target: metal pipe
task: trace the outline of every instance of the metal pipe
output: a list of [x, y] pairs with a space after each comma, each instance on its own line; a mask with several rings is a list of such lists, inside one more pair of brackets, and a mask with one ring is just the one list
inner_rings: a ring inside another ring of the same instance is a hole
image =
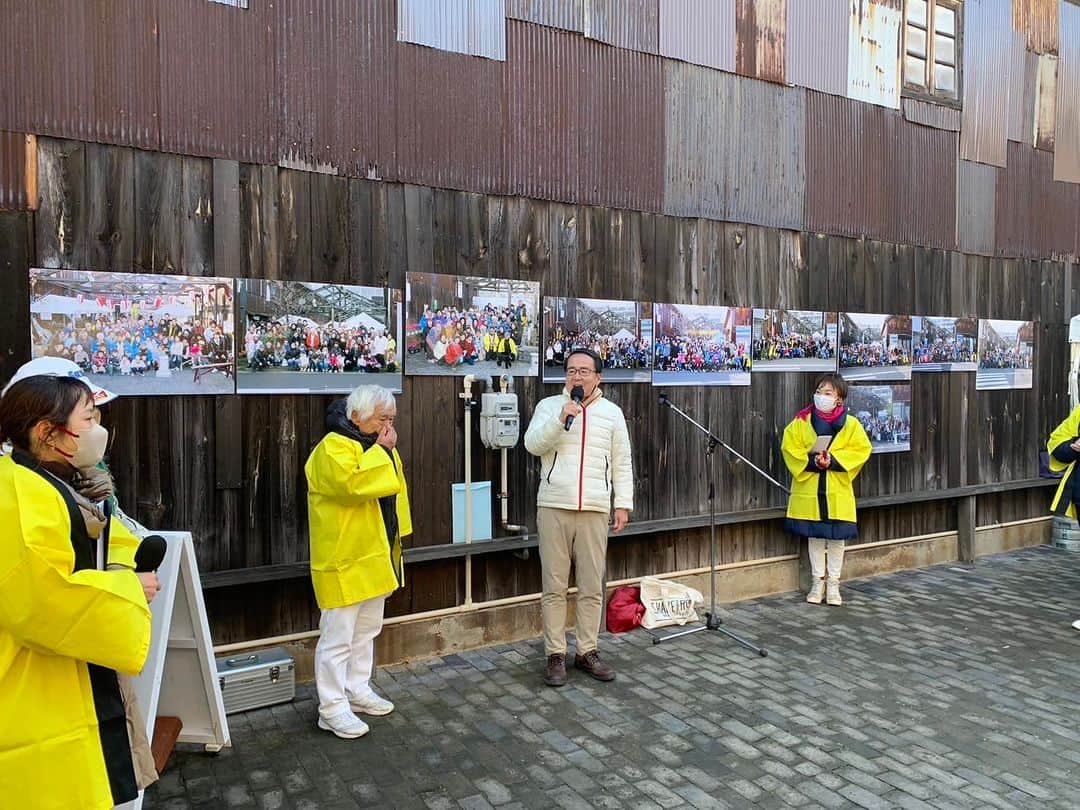
[[[474, 375], [470, 374], [463, 379], [463, 393], [459, 395], [464, 401], [465, 421], [465, 542], [466, 546], [472, 545], [471, 494], [471, 428], [472, 386], [475, 379]], [[463, 607], [468, 607], [472, 605], [472, 554], [465, 554], [465, 598]]]
[[[503, 447], [501, 451], [501, 490], [498, 496], [501, 503], [500, 511], [501, 515], [501, 527], [506, 531], [523, 534], [528, 532], [528, 527], [509, 523], [508, 512], [508, 502], [509, 498], [508, 487], [508, 448]], [[502, 374], [500, 378], [500, 389], [502, 394], [510, 393], [510, 387], [511, 377], [507, 374]], [[529, 553], [526, 548], [525, 553]]]

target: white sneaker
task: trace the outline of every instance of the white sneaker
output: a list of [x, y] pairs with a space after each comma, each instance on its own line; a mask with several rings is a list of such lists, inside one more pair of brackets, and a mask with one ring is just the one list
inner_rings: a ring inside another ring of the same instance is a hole
[[1080, 620], [1077, 620], [1072, 623], [1072, 627], [1077, 630], [1080, 630]]
[[827, 581], [826, 594], [826, 601], [827, 605], [836, 606], [842, 605], [842, 600], [839, 588], [839, 583], [837, 579], [830, 579]]
[[363, 699], [353, 698], [350, 702], [350, 706], [354, 712], [371, 716], [384, 716], [390, 714], [395, 708], [392, 702], [383, 698], [377, 694], [373, 693]]
[[320, 715], [317, 725], [319, 729], [329, 731], [343, 739], [356, 739], [368, 733], [369, 726], [351, 711], [344, 710], [330, 718], [324, 718]]
[[815, 578], [811, 588], [806, 598], [806, 602], [813, 604], [821, 604], [825, 595], [825, 581], [821, 578]]

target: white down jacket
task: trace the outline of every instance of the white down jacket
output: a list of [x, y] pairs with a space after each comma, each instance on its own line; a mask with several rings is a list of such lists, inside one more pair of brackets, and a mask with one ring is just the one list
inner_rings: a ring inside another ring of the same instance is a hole
[[526, 450], [541, 458], [541, 478], [537, 499], [537, 506], [582, 511], [610, 512], [614, 493], [614, 508], [633, 509], [633, 480], [631, 450], [625, 418], [619, 406], [605, 399], [598, 387], [591, 400], [583, 405], [584, 411], [567, 432], [560, 412], [570, 398], [565, 389], [562, 394], [545, 398], [537, 405], [525, 436]]

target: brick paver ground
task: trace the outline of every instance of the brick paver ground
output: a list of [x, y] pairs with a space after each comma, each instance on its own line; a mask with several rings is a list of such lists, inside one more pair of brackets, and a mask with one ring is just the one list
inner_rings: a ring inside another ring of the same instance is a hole
[[378, 687], [399, 706], [388, 718], [370, 718], [370, 735], [347, 742], [316, 730], [311, 686], [302, 686], [295, 703], [230, 717], [233, 748], [216, 756], [180, 751], [146, 801], [146, 807], [384, 808], [723, 808], [727, 807], [1080, 808], [1080, 635], [1069, 623], [1080, 616], [1080, 555], [1043, 547], [981, 559], [975, 566], [952, 564], [844, 584], [845, 607], [810, 606], [793, 594], [740, 603], [723, 612], [726, 625], [767, 645], [769, 657], [759, 658], [719, 634], [701, 633], [656, 646], [643, 631], [601, 638], [601, 649], [620, 672], [616, 683], [600, 684], [573, 670], [566, 688], [546, 689], [539, 679], [543, 651], [539, 639], [379, 670]]

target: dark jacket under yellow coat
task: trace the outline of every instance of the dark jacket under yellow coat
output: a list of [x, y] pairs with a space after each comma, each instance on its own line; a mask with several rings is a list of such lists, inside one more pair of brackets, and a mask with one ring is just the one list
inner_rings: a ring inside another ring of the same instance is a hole
[[[829, 448], [829, 452], [836, 462], [835, 467], [824, 471], [811, 470], [810, 453], [818, 437], [809, 414], [805, 417], [796, 417], [785, 428], [781, 445], [784, 460], [792, 476], [792, 489], [788, 503], [787, 515], [789, 519], [806, 522], [839, 521], [854, 523], [856, 519], [856, 504], [853, 487], [853, 481], [870, 456], [872, 447], [863, 427], [853, 415], [847, 413]], [[821, 481], [823, 476], [824, 480], [823, 492]]]
[[[365, 450], [361, 442], [332, 431], [314, 449], [305, 465], [308, 489], [311, 574], [318, 605], [322, 609], [342, 607], [392, 592], [404, 584], [401, 554], [401, 538], [412, 533], [408, 494], [400, 456], [395, 449], [389, 452], [377, 444]], [[390, 538], [378, 500], [387, 496], [396, 496], [397, 531]]]
[[[0, 458], [0, 731], [0, 807], [105, 809], [114, 805], [88, 664], [132, 674], [141, 670], [151, 641], [150, 613], [140, 582], [131, 570], [77, 570], [70, 509], [58, 490], [42, 475], [6, 456]], [[110, 562], [131, 563], [138, 542], [115, 517], [111, 523]]]
[[1071, 449], [1070, 445], [1077, 440], [1080, 430], [1080, 406], [1072, 411], [1066, 419], [1057, 426], [1051, 434], [1047, 443], [1050, 472], [1064, 472], [1051, 504], [1051, 512], [1076, 518], [1074, 504], [1080, 492], [1076, 492], [1075, 471], [1077, 461], [1080, 455]]

